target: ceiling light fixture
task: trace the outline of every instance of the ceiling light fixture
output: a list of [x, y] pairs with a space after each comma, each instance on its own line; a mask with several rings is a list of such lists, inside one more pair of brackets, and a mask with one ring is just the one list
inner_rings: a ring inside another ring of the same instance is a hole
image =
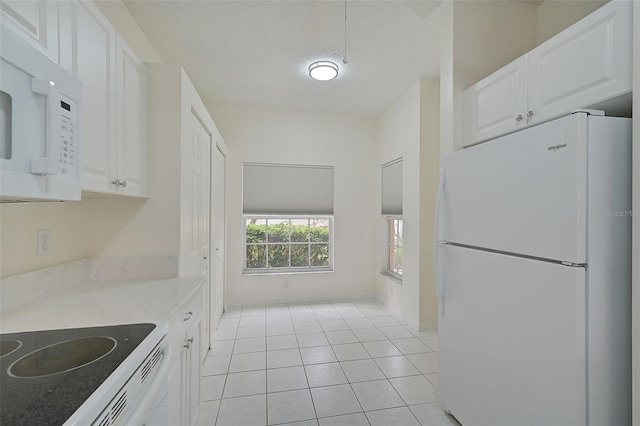
[[338, 67], [335, 63], [328, 61], [318, 61], [313, 63], [309, 67], [309, 74], [312, 79], [319, 81], [326, 81], [334, 79], [338, 74]]
[[[330, 61], [316, 61], [309, 66], [309, 74], [312, 79], [319, 81], [327, 81], [332, 80], [337, 77], [339, 69], [338, 70], [338, 65]], [[347, 65], [347, 0], [344, 0], [344, 52], [343, 63]]]

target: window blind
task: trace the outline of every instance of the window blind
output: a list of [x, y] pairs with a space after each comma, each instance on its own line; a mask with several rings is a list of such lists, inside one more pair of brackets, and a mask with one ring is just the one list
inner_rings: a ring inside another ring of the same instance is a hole
[[316, 166], [243, 163], [243, 214], [333, 214], [334, 166]]
[[382, 214], [395, 215], [402, 215], [403, 195], [403, 162], [401, 158], [382, 165]]

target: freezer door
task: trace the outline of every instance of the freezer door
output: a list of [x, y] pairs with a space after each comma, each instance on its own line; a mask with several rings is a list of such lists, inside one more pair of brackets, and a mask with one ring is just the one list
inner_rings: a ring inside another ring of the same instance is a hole
[[586, 425], [585, 308], [585, 269], [456, 247], [441, 247], [440, 266], [444, 271], [444, 314], [439, 317], [439, 389], [441, 402], [463, 425], [510, 426]]
[[444, 185], [440, 209], [440, 237], [445, 240], [467, 245], [574, 263], [585, 263], [586, 202], [587, 114], [575, 114], [443, 157]]

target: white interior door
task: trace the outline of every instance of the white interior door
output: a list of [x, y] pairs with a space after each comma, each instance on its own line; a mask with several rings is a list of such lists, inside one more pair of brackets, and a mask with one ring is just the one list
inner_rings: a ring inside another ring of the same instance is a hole
[[210, 196], [211, 162], [211, 136], [196, 116], [192, 115], [191, 135], [192, 143], [191, 173], [192, 191], [190, 246], [190, 270], [192, 274], [204, 277], [206, 281], [204, 291], [204, 324], [202, 328], [202, 341], [207, 343], [201, 345], [201, 355], [203, 359], [209, 348], [210, 337], [209, 318], [211, 309], [209, 305], [210, 293]]
[[586, 364], [585, 269], [445, 245], [441, 250], [440, 261], [443, 304], [439, 319], [439, 388], [441, 401], [462, 424], [494, 426], [521, 425], [586, 425]]
[[213, 246], [211, 307], [213, 312], [211, 318], [211, 329], [214, 330], [224, 310], [225, 261], [225, 177], [226, 159], [224, 153], [217, 147], [213, 149], [213, 170], [212, 191], [213, 195], [212, 206], [212, 221], [213, 225], [212, 234], [212, 242]]

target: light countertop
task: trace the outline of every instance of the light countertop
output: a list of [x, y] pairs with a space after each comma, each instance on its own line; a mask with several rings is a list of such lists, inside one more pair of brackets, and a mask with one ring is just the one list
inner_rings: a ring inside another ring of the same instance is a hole
[[204, 282], [202, 277], [152, 280], [114, 280], [90, 281], [85, 284], [68, 289], [44, 299], [20, 307], [0, 315], [0, 332], [6, 333], [53, 329], [160, 321], [167, 320], [191, 294], [195, 292]]

